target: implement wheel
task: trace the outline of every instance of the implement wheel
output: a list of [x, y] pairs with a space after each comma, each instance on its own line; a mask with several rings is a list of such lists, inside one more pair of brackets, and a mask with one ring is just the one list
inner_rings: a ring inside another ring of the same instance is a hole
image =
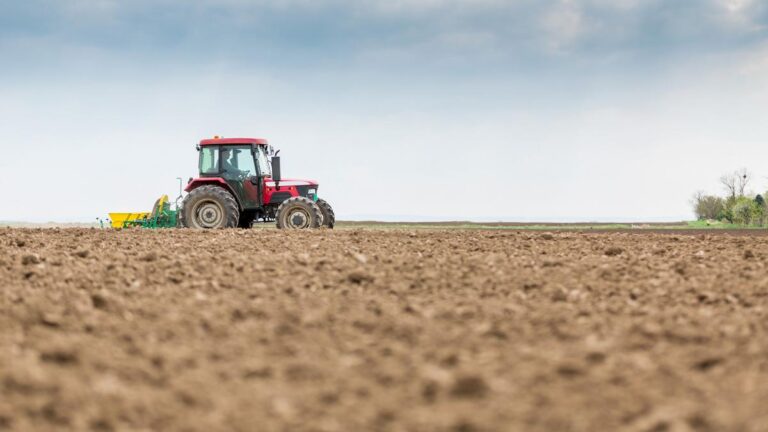
[[311, 200], [305, 197], [292, 197], [282, 202], [277, 210], [276, 217], [277, 227], [281, 229], [296, 229], [319, 228], [323, 221], [323, 216], [319, 206]]
[[208, 229], [217, 228], [234, 228], [238, 226], [239, 214], [238, 205], [231, 193], [222, 187], [210, 185], [205, 185], [192, 190], [184, 199], [180, 213], [180, 222], [183, 227]]
[[318, 199], [316, 202], [322, 213], [323, 217], [323, 221], [322, 226], [333, 229], [335, 222], [335, 214], [332, 208], [328, 202], [323, 199]]

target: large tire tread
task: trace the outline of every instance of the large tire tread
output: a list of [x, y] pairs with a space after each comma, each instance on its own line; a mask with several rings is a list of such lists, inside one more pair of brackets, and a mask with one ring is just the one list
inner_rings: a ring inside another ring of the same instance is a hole
[[320, 208], [323, 215], [323, 221], [322, 226], [327, 227], [325, 228], [333, 229], [335, 225], [335, 214], [332, 208], [328, 202], [323, 199], [317, 199], [316, 203]]
[[182, 227], [191, 228], [200, 228], [191, 219], [192, 215], [188, 215], [193, 205], [198, 201], [202, 199], [209, 199], [217, 201], [223, 205], [225, 222], [220, 228], [233, 228], [238, 227], [240, 214], [238, 205], [233, 195], [227, 190], [222, 187], [213, 185], [203, 185], [189, 192], [183, 201], [181, 210], [179, 213], [179, 221]]
[[278, 229], [290, 229], [291, 227], [287, 225], [286, 220], [291, 210], [297, 207], [302, 207], [310, 214], [309, 228], [319, 228], [323, 223], [323, 215], [319, 206], [313, 201], [305, 197], [291, 197], [281, 203], [276, 212], [276, 224]]

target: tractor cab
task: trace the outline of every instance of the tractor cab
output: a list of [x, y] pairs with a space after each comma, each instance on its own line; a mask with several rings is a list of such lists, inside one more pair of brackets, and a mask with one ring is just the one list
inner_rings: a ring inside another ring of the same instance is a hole
[[247, 175], [263, 177], [272, 177], [272, 168], [270, 162], [270, 157], [274, 152], [272, 147], [268, 145], [266, 140], [260, 139], [212, 139], [203, 141], [198, 145], [199, 155], [199, 171], [201, 177], [217, 176], [222, 173], [237, 174], [241, 176]]
[[[202, 140], [197, 147], [199, 154], [199, 177], [189, 181], [185, 190], [189, 193], [184, 201], [180, 215], [181, 225], [193, 227], [206, 228], [237, 226], [248, 227], [256, 220], [276, 220], [279, 228], [303, 228], [323, 225], [332, 227], [335, 219], [329, 205], [317, 195], [318, 183], [310, 180], [282, 179], [280, 173], [280, 159], [265, 139], [257, 138], [215, 138]], [[206, 205], [191, 205], [204, 193], [208, 196]], [[288, 207], [302, 207], [298, 210], [287, 212]], [[218, 196], [218, 200], [211, 197], [211, 193]]]
[[[233, 192], [240, 206], [247, 209], [260, 207], [263, 203], [264, 184], [267, 179], [272, 179], [273, 174], [269, 156], [269, 147], [265, 140], [256, 139], [250, 140], [214, 139], [212, 140], [204, 140], [199, 146], [199, 166], [200, 180], [211, 179], [222, 179]], [[274, 161], [279, 164], [279, 157]]]

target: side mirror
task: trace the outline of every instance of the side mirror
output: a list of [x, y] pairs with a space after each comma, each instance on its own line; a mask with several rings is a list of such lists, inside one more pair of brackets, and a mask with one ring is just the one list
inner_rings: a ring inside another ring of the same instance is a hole
[[252, 185], [257, 186], [259, 183], [259, 177], [257, 176], [251, 176], [250, 179], [249, 179]]
[[275, 156], [271, 158], [272, 175], [272, 179], [277, 183], [279, 183], [281, 179], [280, 162], [280, 157]]

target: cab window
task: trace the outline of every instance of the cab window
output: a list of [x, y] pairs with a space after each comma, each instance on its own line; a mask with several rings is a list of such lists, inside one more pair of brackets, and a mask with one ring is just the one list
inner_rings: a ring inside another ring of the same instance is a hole
[[221, 149], [221, 164], [223, 172], [230, 177], [248, 177], [256, 175], [255, 165], [252, 150], [250, 146], [228, 146]]
[[200, 151], [200, 174], [214, 174], [218, 173], [219, 169], [219, 151], [218, 147], [212, 146], [204, 146]]

